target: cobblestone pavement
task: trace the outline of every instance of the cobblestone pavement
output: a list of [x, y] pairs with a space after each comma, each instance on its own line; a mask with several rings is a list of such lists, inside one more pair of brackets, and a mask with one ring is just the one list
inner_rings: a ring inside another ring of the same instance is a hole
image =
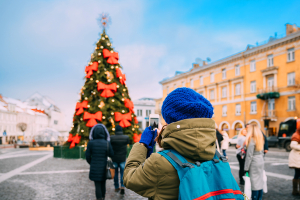
[[[23, 170], [25, 166], [52, 153], [53, 152], [32, 152], [27, 149], [8, 149], [0, 150], [0, 200], [28, 199], [33, 200], [62, 199], [66, 200], [71, 199], [78, 200], [76, 199], [84, 200], [95, 199], [95, 192], [94, 183], [88, 179], [89, 166], [85, 160], [59, 159], [50, 157]], [[291, 200], [300, 199], [300, 197], [296, 198], [291, 195], [292, 189], [292, 183], [291, 179], [295, 171], [288, 168], [288, 153], [277, 149], [272, 149], [267, 155], [265, 159], [265, 168], [268, 173], [268, 188], [269, 192], [263, 196], [263, 200]], [[124, 196], [114, 192], [113, 180], [108, 180], [107, 185], [106, 200], [113, 200], [122, 199], [127, 200], [136, 199], [134, 200], [146, 199], [127, 189]], [[232, 147], [228, 152], [229, 162], [232, 168], [232, 173], [237, 181], [238, 179], [238, 163], [235, 155], [235, 151]], [[8, 174], [14, 176], [3, 180]]]

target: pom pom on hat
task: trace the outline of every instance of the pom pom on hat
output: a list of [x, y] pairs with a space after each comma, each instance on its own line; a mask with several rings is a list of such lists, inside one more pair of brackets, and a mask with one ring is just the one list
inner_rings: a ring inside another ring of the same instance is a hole
[[163, 103], [161, 111], [164, 119], [168, 124], [185, 119], [196, 118], [211, 118], [213, 114], [213, 107], [209, 101], [201, 95], [193, 90], [192, 89], [183, 87], [184, 88], [178, 88], [171, 92], [166, 98]]

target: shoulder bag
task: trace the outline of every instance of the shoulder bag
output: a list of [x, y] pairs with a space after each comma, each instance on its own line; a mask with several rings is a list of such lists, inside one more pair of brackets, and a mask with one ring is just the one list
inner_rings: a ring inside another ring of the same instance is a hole
[[[115, 173], [115, 171], [113, 163], [111, 159], [111, 157], [110, 159], [108, 155], [107, 157], [107, 161], [106, 174], [106, 179], [114, 179]], [[109, 156], [109, 142], [107, 142], [107, 153]]]

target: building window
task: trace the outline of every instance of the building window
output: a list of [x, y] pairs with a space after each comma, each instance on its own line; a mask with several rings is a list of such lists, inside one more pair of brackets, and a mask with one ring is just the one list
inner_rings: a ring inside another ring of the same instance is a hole
[[214, 100], [215, 96], [214, 94], [214, 90], [210, 90], [210, 100]]
[[275, 99], [269, 99], [268, 104], [268, 110], [275, 110]]
[[194, 87], [194, 83], [193, 79], [190, 79], [190, 88], [193, 88]]
[[203, 76], [200, 76], [200, 85], [203, 85]]
[[138, 121], [138, 125], [140, 130], [143, 130], [142, 123], [143, 122]]
[[148, 118], [151, 113], [151, 110], [146, 110], [146, 115]]
[[294, 48], [290, 48], [289, 50], [288, 48], [287, 57], [287, 61], [290, 62], [295, 60], [295, 53]]
[[257, 106], [256, 101], [252, 101], [254, 102], [251, 102], [251, 108], [250, 113], [255, 114], [253, 113], [257, 113]]
[[256, 81], [251, 81], [250, 86], [250, 93], [255, 93], [256, 91]]
[[186, 82], [182, 81], [182, 87], [185, 87], [185, 83]]
[[227, 96], [227, 87], [223, 87], [222, 90], [222, 98], [226, 98]]
[[235, 93], [236, 97], [237, 95], [241, 95], [241, 85], [240, 84], [236, 84], [235, 87]]
[[211, 83], [214, 82], [214, 73], [212, 71], [210, 74], [210, 81]]
[[58, 124], [58, 120], [54, 120], [54, 124], [57, 125]]
[[291, 86], [295, 85], [295, 72], [290, 72], [292, 73], [288, 73], [287, 77], [288, 81], [288, 84], [287, 82], [288, 86]]
[[167, 86], [167, 94], [169, 94], [169, 86]]
[[241, 75], [240, 74], [240, 67], [241, 66], [237, 65], [235, 67], [235, 76]]
[[222, 79], [226, 79], [226, 69], [222, 69]]
[[288, 97], [288, 110], [292, 111], [295, 110], [297, 109], [295, 108], [296, 106], [295, 100], [296, 102], [295, 97], [296, 96], [290, 96], [292, 97]]
[[241, 115], [241, 104], [236, 104], [236, 115]]
[[143, 110], [139, 109], [137, 111], [137, 116], [142, 116], [142, 111]]
[[267, 67], [272, 67], [273, 65], [273, 54], [269, 55], [268, 54], [267, 61]]
[[250, 72], [252, 72], [256, 71], [256, 64], [255, 60], [251, 60], [250, 63]]
[[222, 116], [227, 116], [227, 105], [224, 105], [222, 108]]

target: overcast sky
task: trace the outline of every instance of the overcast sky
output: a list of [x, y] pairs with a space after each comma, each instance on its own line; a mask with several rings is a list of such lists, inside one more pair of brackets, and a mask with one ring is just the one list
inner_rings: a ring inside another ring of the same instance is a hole
[[211, 58], [212, 62], [238, 52], [244, 50], [248, 44], [265, 41], [276, 32], [279, 36], [285, 33], [285, 23], [300, 24], [300, 17], [299, 13], [300, 1], [294, 0], [287, 1], [225, 0], [214, 1], [208, 0], [187, 1], [163, 0], [150, 0], [146, 1], [138, 0], [32, 0], [28, 1], [20, 0], [0, 0], [0, 93], [4, 96], [24, 100], [35, 92], [49, 96], [66, 113], [69, 122], [71, 122], [80, 89], [84, 83], [84, 70], [99, 38], [99, 34], [103, 31], [98, 25], [96, 20], [102, 12], [109, 13], [112, 23], [107, 31], [115, 50], [119, 52], [120, 62], [126, 75], [130, 95], [132, 99], [147, 97], [158, 98], [162, 96], [161, 86], [158, 82], [167, 77], [173, 76], [176, 71], [186, 71], [190, 69], [196, 58]]

